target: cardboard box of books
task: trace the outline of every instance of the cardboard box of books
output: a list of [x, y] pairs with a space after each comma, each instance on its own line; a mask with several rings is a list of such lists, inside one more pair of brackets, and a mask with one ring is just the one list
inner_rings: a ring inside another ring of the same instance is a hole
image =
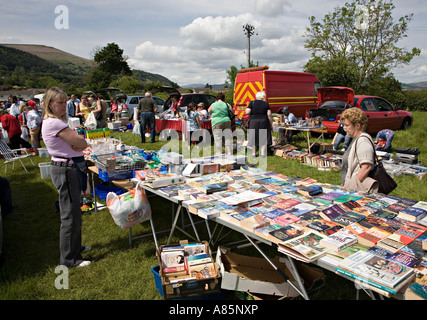
[[159, 274], [161, 278], [164, 299], [173, 299], [217, 293], [221, 292], [221, 276], [218, 265], [214, 261], [207, 241], [192, 243], [186, 241], [182, 241], [178, 244], [160, 246], [157, 255], [159, 262], [160, 270]]
[[[221, 285], [221, 289], [236, 291], [272, 295], [283, 297], [296, 297], [300, 294], [263, 258], [251, 257], [232, 253], [229, 248], [222, 247], [218, 247], [216, 261], [220, 268], [222, 278]], [[277, 257], [274, 262], [288, 277], [292, 283], [296, 283], [295, 278], [287, 267], [285, 263], [279, 262]]]

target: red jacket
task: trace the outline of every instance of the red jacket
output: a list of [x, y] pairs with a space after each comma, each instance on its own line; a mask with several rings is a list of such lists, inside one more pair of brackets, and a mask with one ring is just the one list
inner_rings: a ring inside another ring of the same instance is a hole
[[3, 129], [7, 131], [9, 137], [12, 137], [16, 135], [21, 135], [22, 132], [20, 126], [19, 122], [16, 118], [15, 116], [9, 114], [5, 114], [1, 116], [1, 122]]

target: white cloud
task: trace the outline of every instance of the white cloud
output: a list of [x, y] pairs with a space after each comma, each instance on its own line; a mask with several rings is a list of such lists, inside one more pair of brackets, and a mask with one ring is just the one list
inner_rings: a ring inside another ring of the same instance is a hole
[[283, 15], [286, 11], [286, 7], [290, 7], [290, 2], [287, 0], [256, 0], [255, 7], [256, 10], [260, 15], [268, 17], [277, 17]]

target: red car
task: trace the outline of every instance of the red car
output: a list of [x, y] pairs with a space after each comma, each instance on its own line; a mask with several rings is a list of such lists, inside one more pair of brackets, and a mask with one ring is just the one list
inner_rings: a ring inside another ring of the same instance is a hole
[[306, 116], [310, 118], [321, 116], [323, 125], [327, 128], [327, 132], [331, 134], [335, 134], [340, 123], [340, 116], [343, 111], [348, 108], [355, 107], [362, 109], [368, 117], [368, 127], [366, 132], [373, 135], [384, 129], [397, 130], [406, 130], [413, 122], [413, 117], [411, 113], [403, 110], [400, 110], [389, 102], [381, 97], [366, 95], [354, 95], [353, 89], [344, 87], [326, 87], [318, 89], [318, 105], [317, 109], [312, 109], [307, 112]]

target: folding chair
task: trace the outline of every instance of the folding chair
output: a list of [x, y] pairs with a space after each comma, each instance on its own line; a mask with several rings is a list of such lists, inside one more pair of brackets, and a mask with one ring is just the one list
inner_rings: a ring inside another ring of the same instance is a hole
[[[4, 157], [5, 161], [5, 172], [7, 172], [7, 163], [11, 162], [13, 163], [13, 167], [14, 169], [14, 164], [16, 160], [20, 160], [21, 164], [27, 173], [28, 171], [22, 161], [22, 159], [26, 158], [28, 157], [33, 165], [34, 166], [35, 166], [31, 158], [31, 154], [29, 154], [25, 148], [15, 149], [10, 149], [10, 148], [5, 142], [0, 140], [0, 154]], [[19, 154], [19, 152], [23, 152], [25, 154]]]

